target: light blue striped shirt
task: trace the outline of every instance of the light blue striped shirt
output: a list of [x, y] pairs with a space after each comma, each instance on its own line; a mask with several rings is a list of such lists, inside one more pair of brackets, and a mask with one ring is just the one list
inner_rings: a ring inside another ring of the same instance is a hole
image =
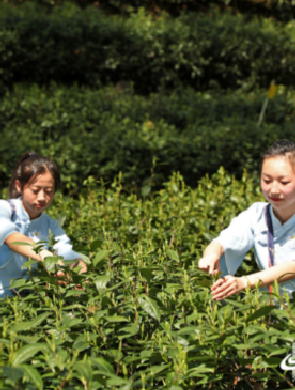
[[[267, 228], [265, 214], [265, 206], [268, 204], [264, 202], [257, 202], [232, 220], [228, 228], [222, 231], [219, 237], [213, 239], [223, 246], [225, 253], [221, 261], [221, 269], [224, 275], [234, 275], [241, 264], [247, 252], [254, 247], [255, 259], [258, 265], [261, 270], [268, 268], [268, 251]], [[274, 235], [274, 265], [295, 260], [295, 215], [292, 216], [284, 225], [274, 216], [272, 206], [270, 212], [273, 225]], [[289, 294], [295, 291], [295, 279], [279, 284], [281, 294], [285, 289]]]
[[[58, 251], [58, 255], [63, 257], [67, 260], [72, 260], [76, 258], [81, 258], [81, 255], [73, 250], [68, 237], [62, 228], [60, 228], [56, 220], [45, 214], [42, 214], [37, 218], [31, 221], [22, 204], [21, 199], [12, 199], [15, 206], [15, 213], [12, 219], [12, 211], [8, 202], [4, 200], [0, 200], [0, 299], [6, 295], [13, 295], [11, 290], [9, 290], [10, 284], [10, 279], [28, 278], [27, 268], [22, 269], [22, 266], [28, 259], [10, 250], [5, 243], [6, 238], [13, 233], [17, 232], [26, 235], [36, 242], [43, 241], [48, 241], [49, 231], [56, 236], [55, 239], [59, 241], [53, 248]], [[48, 245], [44, 247], [48, 250]]]

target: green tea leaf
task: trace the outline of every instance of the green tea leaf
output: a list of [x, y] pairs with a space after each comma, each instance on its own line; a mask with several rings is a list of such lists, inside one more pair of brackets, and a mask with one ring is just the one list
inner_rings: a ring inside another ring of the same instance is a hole
[[106, 321], [111, 322], [129, 322], [129, 320], [125, 317], [117, 315], [112, 315], [114, 316], [106, 316], [104, 317]]
[[[121, 340], [125, 338], [133, 337], [134, 336], [138, 333], [139, 327], [139, 325], [137, 324], [133, 324], [119, 329], [119, 334], [118, 338]], [[122, 334], [123, 332], [123, 336]]]
[[21, 378], [23, 377], [24, 372], [22, 368], [18, 367], [5, 367], [4, 365], [3, 369], [4, 375], [5, 375], [14, 382], [15, 382]]
[[93, 261], [93, 265], [96, 266], [104, 259], [108, 256], [109, 251], [107, 250], [100, 250], [96, 255], [95, 259]]
[[103, 276], [98, 276], [95, 281], [96, 287], [99, 292], [104, 290], [106, 287], [107, 283], [111, 280], [111, 276], [109, 275], [105, 275]]
[[169, 258], [169, 259], [179, 261], [179, 257], [177, 252], [173, 250], [169, 249], [168, 248], [167, 252], [166, 252]]
[[46, 257], [43, 262], [44, 265], [47, 270], [50, 271], [55, 270], [55, 266], [56, 266], [59, 260], [64, 259], [60, 257]]
[[153, 274], [153, 268], [141, 268], [139, 269], [143, 277], [145, 277], [149, 283], [151, 281], [154, 275]]
[[92, 371], [91, 367], [88, 362], [86, 362], [78, 361], [80, 362], [76, 362], [74, 366], [74, 370], [82, 377], [85, 378], [86, 381], [89, 382], [92, 380]]
[[11, 278], [10, 283], [10, 289], [17, 289], [21, 287], [26, 284], [27, 280], [28, 279], [18, 279], [12, 280]]
[[117, 376], [113, 376], [109, 379], [107, 379], [106, 384], [107, 382], [107, 386], [116, 386], [127, 385], [128, 383], [128, 382], [121, 378]]
[[145, 311], [151, 316], [158, 321], [160, 321], [161, 315], [161, 313], [157, 303], [155, 300], [147, 296], [143, 296], [145, 295], [142, 296], [138, 298], [138, 302]]
[[78, 318], [64, 318], [62, 321], [62, 325], [66, 327], [67, 328], [71, 328], [75, 326], [79, 325], [83, 323], [83, 320]]
[[105, 375], [110, 376], [115, 375], [115, 372], [113, 367], [109, 362], [102, 358], [93, 358], [91, 359], [92, 365], [93, 365], [98, 368], [101, 373]]
[[17, 332], [32, 329], [38, 326], [48, 317], [50, 313], [46, 312], [38, 316], [35, 320], [27, 322], [18, 323], [13, 325], [10, 329], [11, 330], [15, 332]]
[[33, 245], [29, 243], [19, 242], [14, 242], [9, 245], [13, 245], [26, 246], [33, 246]]
[[78, 340], [73, 343], [73, 348], [74, 350], [78, 350], [82, 352], [83, 351], [89, 348], [89, 346], [88, 342], [82, 340]]
[[37, 263], [39, 261], [33, 260], [28, 260], [30, 261], [26, 261], [24, 264], [23, 262], [22, 269], [27, 268], [32, 265]]
[[269, 315], [272, 310], [276, 309], [276, 306], [266, 306], [257, 310], [251, 315], [247, 318], [246, 323], [251, 322], [263, 316]]
[[35, 344], [32, 344], [21, 347], [18, 351], [14, 352], [12, 360], [12, 367], [16, 367], [25, 362], [34, 356], [39, 352], [43, 350], [45, 351], [48, 349], [48, 345], [44, 343], [39, 343]]
[[30, 380], [32, 382], [35, 384], [38, 390], [43, 390], [43, 381], [41, 376], [37, 369], [31, 366], [24, 366], [24, 365], [20, 367], [24, 372], [24, 373]]
[[142, 195], [144, 198], [147, 197], [150, 192], [151, 188], [149, 185], [145, 185], [147, 186], [143, 186], [142, 189]]

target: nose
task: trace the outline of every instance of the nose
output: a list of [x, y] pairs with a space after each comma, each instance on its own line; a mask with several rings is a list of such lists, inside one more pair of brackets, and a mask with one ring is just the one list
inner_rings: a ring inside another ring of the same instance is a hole
[[270, 194], [280, 194], [281, 192], [281, 188], [280, 190], [279, 182], [278, 184], [275, 180], [273, 183], [272, 181], [272, 185], [270, 189]]
[[44, 190], [40, 190], [38, 193], [38, 201], [45, 201], [45, 194]]

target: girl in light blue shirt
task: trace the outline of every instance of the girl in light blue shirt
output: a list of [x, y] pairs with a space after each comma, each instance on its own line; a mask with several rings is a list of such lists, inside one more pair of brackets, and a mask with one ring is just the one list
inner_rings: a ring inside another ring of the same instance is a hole
[[[222, 271], [225, 276], [217, 280], [212, 287], [213, 299], [222, 299], [243, 290], [249, 285], [254, 288], [258, 281], [262, 287], [270, 286], [275, 279], [279, 279], [281, 293], [285, 288], [290, 295], [295, 289], [295, 181], [295, 143], [288, 140], [282, 140], [274, 143], [263, 157], [261, 176], [261, 187], [263, 195], [270, 204], [269, 213], [273, 231], [273, 247], [270, 251], [273, 255], [273, 266], [270, 262], [268, 234], [269, 227], [266, 219], [266, 207], [268, 203], [261, 202], [255, 203], [247, 210], [242, 213], [232, 221], [228, 228], [223, 231], [204, 251], [204, 257], [199, 262], [199, 268], [214, 275]], [[262, 272], [244, 277], [239, 278], [234, 276], [246, 253], [254, 247], [255, 259]]]
[[33, 260], [42, 261], [47, 257], [53, 256], [53, 253], [46, 246], [38, 255], [34, 252], [31, 246], [13, 245], [13, 243], [19, 242], [31, 244], [48, 240], [49, 230], [53, 234], [58, 242], [54, 247], [55, 252], [67, 260], [77, 259], [77, 263], [70, 267], [81, 265], [81, 272], [86, 272], [87, 268], [85, 263], [81, 259], [81, 255], [73, 251], [69, 239], [64, 231], [59, 227], [57, 221], [42, 212], [52, 203], [56, 188], [60, 180], [60, 175], [56, 164], [48, 158], [41, 156], [34, 152], [28, 152], [21, 157], [13, 172], [9, 186], [10, 201], [0, 200], [0, 297], [13, 294], [10, 288], [10, 279], [28, 278], [27, 272], [27, 268], [22, 269], [22, 265], [30, 258]]

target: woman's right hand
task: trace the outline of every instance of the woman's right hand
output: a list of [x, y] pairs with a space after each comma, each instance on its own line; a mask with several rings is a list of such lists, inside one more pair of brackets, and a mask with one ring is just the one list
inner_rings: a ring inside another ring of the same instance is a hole
[[221, 272], [220, 265], [220, 259], [218, 255], [214, 253], [206, 256], [203, 258], [199, 260], [199, 265], [198, 263], [199, 268], [207, 273], [212, 274], [210, 275], [215, 275]]

